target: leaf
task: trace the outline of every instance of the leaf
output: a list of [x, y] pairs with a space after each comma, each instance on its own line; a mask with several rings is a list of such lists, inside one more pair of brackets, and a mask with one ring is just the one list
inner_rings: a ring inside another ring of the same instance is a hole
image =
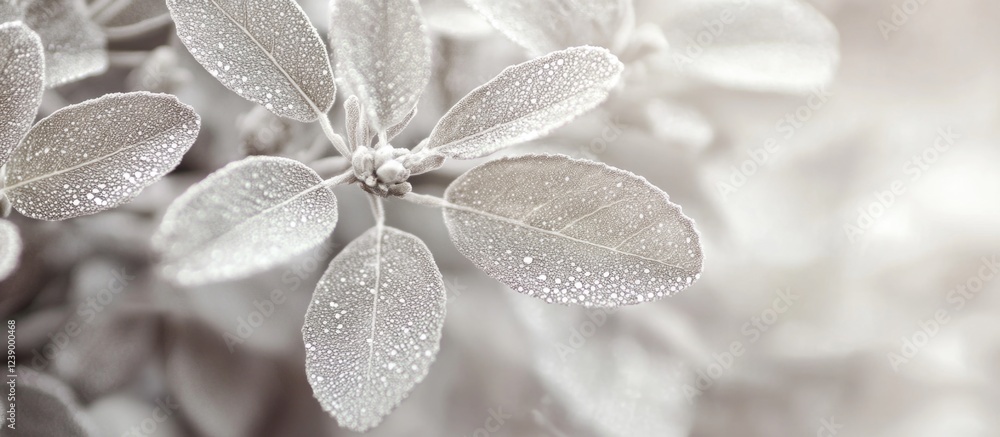
[[292, 0], [168, 0], [167, 5], [176, 24], [177, 34], [196, 60], [224, 85], [244, 98], [264, 106], [277, 115], [305, 122], [316, 121], [320, 115], [329, 112], [335, 98], [336, 88], [326, 49], [318, 33], [299, 6]]
[[[97, 429], [87, 415], [82, 411], [71, 390], [57, 379], [24, 366], [19, 366], [16, 371], [17, 376], [16, 397], [16, 435], [33, 436], [90, 437], [98, 436]], [[0, 426], [7, 431], [9, 423], [0, 420]], [[8, 414], [3, 414], [5, 420]]]
[[353, 94], [358, 96], [362, 107], [368, 115], [369, 122], [376, 132], [384, 131], [401, 122], [414, 107], [427, 84], [431, 75], [430, 41], [416, 0], [332, 0], [332, 27], [330, 38], [337, 60], [337, 73]]
[[[834, 25], [816, 9], [805, 2], [793, 0], [764, 0], [753, 2], [738, 0], [684, 0], [673, 6], [665, 20], [660, 21], [671, 47], [672, 58], [682, 72], [722, 85], [758, 91], [805, 91], [816, 86], [828, 84], [833, 78], [839, 63], [839, 35]], [[722, 23], [720, 17], [729, 17], [729, 23]], [[704, 23], [715, 23], [711, 29]]]
[[360, 145], [369, 146], [374, 135], [369, 128], [367, 120], [361, 108], [357, 96], [352, 95], [345, 101], [345, 121], [349, 143], [350, 150], [353, 151]]
[[95, 213], [116, 207], [131, 200], [143, 189], [175, 168], [197, 137], [201, 119], [191, 108], [170, 95], [136, 92], [124, 94], [113, 94], [60, 109], [34, 126], [11, 156], [6, 177], [6, 191], [15, 209], [27, 216], [43, 220], [61, 220]]
[[9, 155], [18, 145], [33, 123], [44, 91], [44, 58], [41, 42], [38, 36], [26, 26], [18, 22], [0, 24], [0, 114], [4, 120], [0, 125], [0, 166], [7, 162]]
[[428, 146], [440, 153], [456, 159], [473, 159], [488, 155], [510, 145], [538, 138], [567, 123], [579, 115], [595, 107], [606, 99], [610, 91], [617, 83], [624, 68], [617, 58], [605, 49], [593, 47], [575, 47], [550, 54], [506, 69], [495, 78], [462, 98], [438, 123], [430, 135]]
[[24, 15], [24, 11], [26, 7], [26, 3], [31, 0], [0, 0], [0, 23], [3, 23], [22, 20]]
[[312, 169], [294, 160], [274, 157], [250, 157], [230, 164], [210, 175], [183, 194], [169, 207], [153, 240], [154, 247], [162, 254], [164, 273], [177, 283], [188, 286], [241, 278], [279, 265], [319, 245], [332, 233], [338, 218], [336, 198]]
[[574, 46], [587, 45], [600, 46], [616, 50], [624, 43], [623, 34], [630, 29], [634, 19], [633, 0], [510, 0], [506, 1], [484, 0], [465, 0], [471, 7], [484, 15], [493, 26], [510, 39], [528, 50], [530, 56], [537, 56]]
[[17, 267], [22, 247], [22, 242], [17, 227], [11, 222], [6, 220], [0, 219], [0, 281], [6, 279]]
[[308, 379], [323, 408], [333, 414], [341, 425], [357, 431], [365, 431], [375, 426], [408, 395], [412, 388], [424, 378], [438, 350], [445, 315], [446, 297], [442, 278], [428, 248], [417, 237], [393, 228], [376, 226], [348, 245], [332, 262], [320, 281], [307, 311], [303, 333], [306, 350], [306, 367]]
[[24, 22], [41, 37], [45, 51], [46, 86], [50, 88], [106, 72], [108, 66], [108, 57], [106, 49], [106, 40], [100, 28], [88, 18], [86, 7], [82, 0], [33, 0], [28, 3]]
[[613, 307], [656, 300], [684, 289], [699, 277], [702, 267], [702, 253], [693, 223], [665, 193], [638, 176], [598, 163], [555, 155], [528, 155], [496, 160], [470, 170], [450, 185], [446, 192], [445, 221], [452, 239], [460, 252], [491, 276], [519, 292], [553, 303], [578, 304], [590, 307]]
[[118, 27], [129, 26], [141, 23], [148, 20], [157, 19], [162, 16], [169, 16], [169, 11], [165, 0], [114, 0], [103, 2], [101, 8], [92, 14], [95, 20], [106, 27]]

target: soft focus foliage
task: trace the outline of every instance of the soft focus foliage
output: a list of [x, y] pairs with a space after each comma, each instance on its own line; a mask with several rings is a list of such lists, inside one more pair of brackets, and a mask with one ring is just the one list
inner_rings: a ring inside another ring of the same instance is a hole
[[[398, 202], [388, 202], [386, 224], [425, 241], [444, 279], [447, 313], [435, 362], [404, 402], [366, 435], [493, 436], [715, 436], [786, 437], [821, 435], [899, 437], [955, 435], [985, 437], [1000, 434], [995, 412], [1000, 374], [1000, 282], [993, 276], [1000, 245], [1000, 148], [1000, 30], [995, 26], [1000, 4], [971, 0], [923, 3], [911, 14], [900, 0], [719, 1], [637, 0], [634, 27], [620, 47], [608, 47], [625, 64], [621, 83], [597, 109], [542, 139], [496, 152], [498, 156], [556, 152], [596, 160], [646, 178], [697, 222], [706, 265], [697, 284], [657, 303], [606, 310], [550, 305], [488, 277], [454, 247], [439, 210]], [[353, 189], [337, 189], [338, 233], [272, 270], [232, 282], [184, 288], [163, 281], [150, 240], [171, 202], [208, 175], [243, 157], [240, 138], [287, 138], [288, 155], [307, 155], [319, 128], [298, 124], [238, 123], [255, 105], [224, 87], [192, 57], [168, 24], [108, 45], [111, 52], [155, 52], [135, 65], [115, 55], [110, 72], [46, 91], [38, 120], [63, 107], [111, 93], [142, 90], [175, 93], [202, 116], [202, 133], [178, 169], [118, 209], [59, 223], [33, 221], [14, 211], [9, 217], [24, 241], [18, 268], [0, 284], [0, 312], [16, 321], [18, 362], [51, 376], [65, 397], [43, 388], [38, 421], [71, 430], [83, 419], [98, 427], [90, 436], [120, 435], [147, 422], [159, 436], [352, 436], [316, 402], [304, 363], [307, 355], [301, 332], [313, 290], [332, 259], [372, 225], [366, 199]], [[507, 68], [531, 59], [528, 51], [461, 0], [421, 1], [432, 43], [432, 74], [412, 122], [392, 141], [395, 147], [415, 147], [457, 101]], [[438, 171], [410, 179], [415, 192], [442, 194], [455, 177], [485, 162], [455, 160]], [[678, 59], [731, 3], [734, 21], [685, 65]], [[324, 36], [330, 30], [328, 0], [298, 1]], [[37, 390], [23, 378], [17, 393], [26, 403]], [[342, 120], [343, 104], [336, 104], [330, 119]], [[319, 170], [341, 171], [336, 162]]]

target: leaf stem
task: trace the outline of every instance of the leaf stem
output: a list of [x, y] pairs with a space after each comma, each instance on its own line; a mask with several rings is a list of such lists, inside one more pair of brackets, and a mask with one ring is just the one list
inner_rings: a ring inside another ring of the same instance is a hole
[[400, 197], [404, 200], [417, 204], [425, 206], [446, 208], [452, 205], [446, 200], [436, 196], [410, 192]]
[[326, 114], [320, 112], [318, 121], [323, 131], [326, 136], [341, 155], [350, 158], [351, 156], [351, 152], [341, 136], [335, 133]]
[[376, 195], [368, 194], [368, 197], [376, 223], [376, 226], [380, 228], [384, 226], [385, 221], [385, 217], [384, 206], [381, 198], [374, 196]]
[[351, 169], [351, 163], [347, 158], [340, 156], [332, 156], [315, 160], [308, 164], [310, 168], [311, 168], [319, 174], [321, 178], [325, 179], [341, 175], [341, 173]]
[[331, 178], [324, 180], [321, 185], [325, 186], [328, 188], [332, 188], [337, 186], [354, 182], [355, 178], [353, 171], [349, 170], [345, 172]]

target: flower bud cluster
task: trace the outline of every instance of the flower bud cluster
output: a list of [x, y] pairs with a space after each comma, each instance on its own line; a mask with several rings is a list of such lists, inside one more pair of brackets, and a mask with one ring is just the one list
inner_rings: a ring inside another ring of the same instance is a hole
[[366, 146], [357, 147], [352, 156], [352, 164], [355, 176], [365, 191], [382, 197], [401, 196], [413, 190], [411, 184], [407, 181], [410, 176], [422, 173], [439, 168], [444, 162], [444, 156], [428, 151], [423, 151], [412, 153], [409, 149], [401, 148], [395, 148], [388, 144], [382, 144], [373, 149]]

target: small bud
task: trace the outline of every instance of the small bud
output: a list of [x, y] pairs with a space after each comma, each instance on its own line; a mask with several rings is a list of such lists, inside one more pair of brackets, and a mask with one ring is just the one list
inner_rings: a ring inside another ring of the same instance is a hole
[[404, 165], [398, 161], [394, 160], [389, 160], [380, 166], [376, 171], [379, 180], [388, 184], [394, 184], [404, 182], [410, 176], [410, 171], [404, 167]]
[[395, 184], [388, 187], [388, 194], [394, 196], [401, 196], [412, 191], [412, 185], [407, 182]]

